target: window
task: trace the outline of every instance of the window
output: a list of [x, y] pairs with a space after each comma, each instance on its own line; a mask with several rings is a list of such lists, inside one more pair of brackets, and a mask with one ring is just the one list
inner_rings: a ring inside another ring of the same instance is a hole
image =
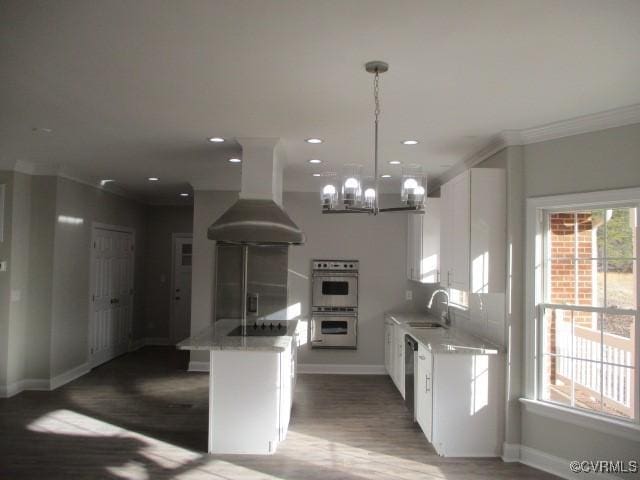
[[537, 343], [536, 347], [537, 396], [540, 400], [638, 423], [638, 282], [638, 203], [625, 203], [563, 207], [549, 207], [538, 209], [538, 226], [535, 257]]

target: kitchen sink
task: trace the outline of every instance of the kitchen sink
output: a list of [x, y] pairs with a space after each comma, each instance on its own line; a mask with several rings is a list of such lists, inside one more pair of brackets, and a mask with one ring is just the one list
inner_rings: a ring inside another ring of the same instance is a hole
[[406, 323], [406, 325], [412, 328], [419, 329], [431, 329], [446, 328], [441, 323], [435, 322], [425, 322], [411, 321]]

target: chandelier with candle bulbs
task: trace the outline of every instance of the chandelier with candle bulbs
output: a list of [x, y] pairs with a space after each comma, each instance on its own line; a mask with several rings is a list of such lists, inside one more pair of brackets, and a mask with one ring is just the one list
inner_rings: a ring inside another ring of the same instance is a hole
[[393, 212], [424, 213], [424, 204], [426, 196], [426, 178], [419, 165], [411, 165], [404, 168], [401, 183], [401, 200], [402, 206], [383, 208], [379, 208], [379, 178], [378, 171], [379, 153], [378, 140], [380, 109], [379, 80], [380, 74], [388, 71], [389, 66], [386, 62], [378, 61], [372, 61], [365, 64], [366, 71], [374, 75], [373, 87], [374, 107], [374, 175], [373, 180], [367, 181], [362, 177], [360, 164], [348, 164], [343, 167], [343, 173], [340, 189], [337, 181], [327, 181], [323, 186], [321, 192], [322, 213], [326, 214], [347, 213], [365, 213], [373, 215], [383, 212]]

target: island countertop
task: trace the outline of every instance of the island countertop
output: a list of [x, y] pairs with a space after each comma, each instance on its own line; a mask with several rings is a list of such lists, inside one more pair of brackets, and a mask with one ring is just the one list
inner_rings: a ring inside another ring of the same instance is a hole
[[426, 313], [403, 313], [387, 312], [386, 317], [396, 323], [407, 333], [421, 343], [430, 351], [435, 354], [455, 354], [488, 355], [501, 353], [500, 347], [484, 340], [476, 337], [454, 326], [431, 329], [412, 328], [407, 322], [416, 322], [425, 323], [429, 322], [442, 323], [439, 318]]
[[226, 320], [222, 319], [207, 327], [198, 333], [184, 340], [177, 344], [177, 348], [183, 350], [202, 350], [206, 351], [219, 350], [252, 351], [265, 351], [282, 352], [286, 350], [293, 340], [297, 332], [298, 320], [292, 320], [281, 322], [286, 324], [287, 328], [284, 335], [272, 336], [229, 336], [229, 334], [238, 324], [238, 320]]

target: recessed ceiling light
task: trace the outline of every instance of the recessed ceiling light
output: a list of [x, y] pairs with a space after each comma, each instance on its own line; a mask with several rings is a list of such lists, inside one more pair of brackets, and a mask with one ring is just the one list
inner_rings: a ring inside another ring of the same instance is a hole
[[225, 141], [224, 138], [218, 137], [212, 137], [208, 138], [208, 141], [212, 143], [220, 143]]
[[402, 141], [402, 144], [407, 145], [414, 145], [418, 144], [418, 141], [416, 140], [406, 140]]
[[389, 174], [384, 174], [380, 176], [382, 177], [380, 178], [386, 178], [384, 179], [391, 178], [391, 175]]
[[189, 193], [180, 193], [179, 195], [182, 197], [189, 197]]
[[116, 181], [113, 179], [104, 179], [100, 181], [100, 186], [103, 186], [107, 184]]
[[321, 163], [321, 160], [317, 159], [311, 159], [310, 158], [309, 163], [313, 164], [317, 164]]
[[318, 144], [323, 143], [323, 140], [318, 138], [309, 138], [305, 140], [307, 141], [305, 142], [313, 144]]
[[159, 181], [159, 178], [157, 177], [148, 177], [148, 181], [154, 182]]
[[313, 173], [312, 176], [315, 177], [319, 177], [322, 175], [319, 173]]
[[387, 162], [391, 165], [397, 165], [401, 164], [401, 162], [397, 160], [394, 160]]
[[229, 162], [234, 163], [240, 163], [241, 161], [241, 159], [237, 158], [231, 158], [230, 157]]

